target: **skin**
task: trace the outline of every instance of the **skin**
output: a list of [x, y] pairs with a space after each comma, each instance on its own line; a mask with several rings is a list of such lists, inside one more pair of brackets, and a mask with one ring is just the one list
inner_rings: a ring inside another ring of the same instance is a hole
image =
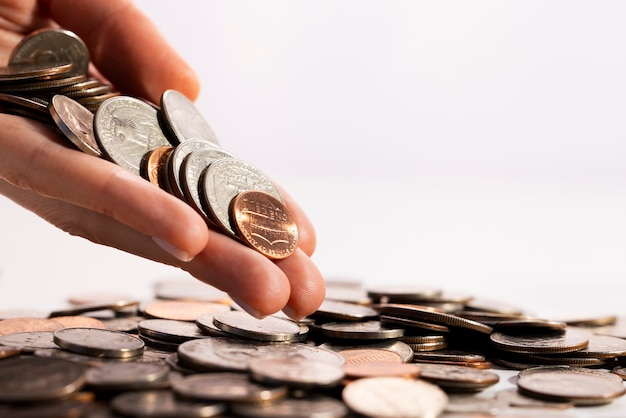
[[[300, 245], [296, 253], [284, 260], [273, 261], [229, 238], [207, 228], [203, 220], [191, 207], [148, 182], [127, 172], [111, 162], [84, 154], [68, 145], [67, 141], [49, 127], [22, 117], [0, 114], [0, 192], [66, 232], [149, 259], [184, 269], [200, 280], [228, 292], [236, 302], [253, 315], [260, 317], [282, 310], [293, 318], [301, 318], [315, 311], [324, 298], [324, 286], [321, 274], [310, 258], [316, 243], [314, 228], [300, 207], [282, 190], [287, 206], [295, 217], [300, 231]], [[193, 99], [197, 98], [200, 87], [196, 74], [167, 43], [154, 25], [128, 0], [87, 1], [81, 0], [0, 0], [0, 59], [4, 66], [13, 48], [27, 34], [39, 28], [59, 26], [77, 33], [89, 47], [92, 61], [92, 72], [101, 76], [126, 95], [141, 97], [156, 103], [165, 89], [176, 89]]]

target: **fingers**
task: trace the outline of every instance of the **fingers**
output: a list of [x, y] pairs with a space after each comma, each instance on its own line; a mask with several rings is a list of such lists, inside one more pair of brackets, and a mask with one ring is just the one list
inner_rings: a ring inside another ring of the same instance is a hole
[[299, 233], [299, 247], [309, 256], [313, 255], [316, 245], [316, 234], [313, 225], [305, 213], [291, 196], [281, 187], [277, 185], [281, 195], [290, 211], [295, 218]]
[[60, 26], [76, 32], [86, 43], [90, 51], [92, 60], [98, 69], [102, 73], [124, 94], [134, 95], [158, 103], [162, 92], [168, 89], [177, 89], [194, 101], [199, 92], [199, 80], [193, 71], [165, 40], [155, 25], [129, 0], [86, 1], [82, 0], [49, 0], [47, 6], [51, 18], [57, 21]]
[[51, 138], [61, 139], [54, 131], [38, 123], [10, 115], [0, 115], [0, 121], [4, 127], [3, 136], [0, 140], [2, 151], [0, 155], [0, 176], [15, 185], [110, 217], [148, 236], [156, 237], [159, 243], [182, 260], [189, 260], [204, 248], [208, 239], [208, 232], [204, 220], [188, 205], [145, 180], [128, 172], [114, 164], [63, 146]]
[[300, 250], [290, 257], [275, 263], [232, 239], [213, 231], [205, 247], [192, 261], [185, 263], [171, 256], [156, 245], [152, 239], [109, 217], [62, 201], [42, 196], [27, 190], [16, 187], [4, 181], [0, 181], [0, 192], [48, 221], [73, 235], [81, 236], [97, 243], [109, 246], [150, 259], [182, 268], [200, 280], [228, 292], [237, 304], [253, 315], [260, 317], [274, 313], [282, 309], [292, 318], [301, 318], [315, 311], [324, 297], [323, 279], [311, 260]]

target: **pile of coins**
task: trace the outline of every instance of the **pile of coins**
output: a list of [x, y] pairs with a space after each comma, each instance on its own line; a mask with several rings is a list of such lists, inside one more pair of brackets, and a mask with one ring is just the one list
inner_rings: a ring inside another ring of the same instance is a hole
[[299, 236], [297, 226], [280, 193], [267, 175], [254, 166], [237, 158], [220, 146], [214, 133], [192, 102], [177, 90], [164, 91], [158, 106], [135, 97], [121, 95], [110, 86], [88, 76], [89, 53], [83, 41], [73, 33], [62, 29], [35, 31], [17, 45], [10, 57], [8, 66], [0, 69], [0, 111], [25, 116], [57, 127], [66, 138], [80, 150], [91, 155], [108, 159], [134, 174], [140, 176], [191, 205], [205, 220], [208, 226], [244, 243], [272, 259], [286, 258], [297, 249]]
[[[390, 417], [565, 416], [576, 407], [604, 405], [624, 395], [626, 345], [624, 320], [613, 316], [559, 320], [533, 317], [516, 308], [419, 286], [367, 289], [358, 282], [328, 281], [327, 298], [314, 314], [298, 322], [279, 314], [258, 320], [244, 312], [221, 291], [191, 279], [156, 283], [154, 300], [139, 302], [128, 296], [73, 296], [69, 307], [51, 312], [0, 311], [0, 416], [191, 417], [227, 416], [238, 417]], [[494, 390], [503, 371], [517, 371], [516, 389]]]

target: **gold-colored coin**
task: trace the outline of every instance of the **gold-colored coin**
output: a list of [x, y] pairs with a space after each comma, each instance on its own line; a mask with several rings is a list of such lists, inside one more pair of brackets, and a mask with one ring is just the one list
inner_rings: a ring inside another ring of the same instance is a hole
[[285, 205], [279, 200], [267, 193], [253, 190], [249, 190], [240, 193], [233, 199], [231, 208], [232, 220], [239, 236], [246, 244], [272, 259], [283, 259], [294, 253], [298, 246], [299, 233], [295, 220]]
[[141, 171], [140, 173], [142, 177], [163, 190], [168, 190], [167, 180], [165, 176], [168, 159], [175, 147], [167, 146], [162, 146], [150, 151], [144, 158], [141, 164]]

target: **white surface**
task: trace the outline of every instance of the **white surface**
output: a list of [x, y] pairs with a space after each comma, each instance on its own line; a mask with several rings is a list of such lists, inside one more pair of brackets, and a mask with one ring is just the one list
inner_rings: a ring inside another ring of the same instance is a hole
[[[197, 103], [226, 149], [260, 167], [288, 189], [307, 211], [317, 227], [319, 242], [315, 260], [328, 277], [351, 277], [372, 285], [422, 283], [507, 301], [539, 315], [554, 317], [603, 313], [624, 314], [626, 263], [626, 52], [625, 2], [559, 1], [492, 2], [344, 1], [290, 2], [286, 1], [240, 2], [140, 0], [140, 5], [200, 75], [204, 88]], [[3, 216], [0, 220], [0, 307], [59, 306], [67, 295], [75, 292], [123, 290], [140, 297], [149, 297], [153, 281], [185, 275], [181, 272], [66, 236], [8, 201], [0, 200]]]

